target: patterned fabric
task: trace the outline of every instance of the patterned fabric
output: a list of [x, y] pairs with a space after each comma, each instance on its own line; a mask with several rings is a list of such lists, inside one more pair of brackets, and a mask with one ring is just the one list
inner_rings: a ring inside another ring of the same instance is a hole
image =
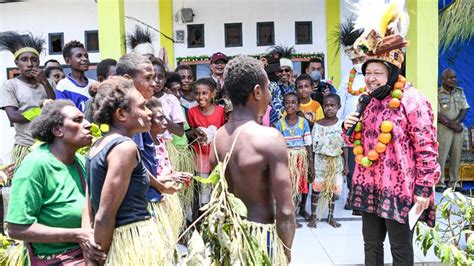
[[283, 99], [284, 95], [290, 92], [294, 92], [295, 90], [295, 83], [291, 83], [287, 86], [279, 81], [277, 82], [270, 82], [270, 88], [271, 98], [270, 105], [272, 109], [271, 108], [270, 115], [270, 122], [272, 125], [278, 121], [281, 117], [284, 111], [283, 104]]
[[156, 156], [158, 163], [156, 176], [162, 176], [170, 174], [173, 172], [170, 159], [169, 160], [169, 155], [166, 146], [166, 140], [164, 136], [158, 136], [157, 138], [158, 144], [155, 143]]
[[301, 117], [298, 117], [298, 122], [294, 125], [288, 125], [285, 117], [280, 119], [276, 125], [276, 129], [282, 133], [285, 139], [288, 148], [298, 148], [311, 145], [311, 131], [307, 120]]
[[335, 168], [333, 180], [334, 180], [334, 190], [335, 194], [339, 195], [342, 189], [344, 161], [342, 155], [343, 151], [342, 149], [345, 144], [341, 135], [342, 131], [342, 120], [340, 120], [332, 126], [324, 126], [316, 123], [313, 127], [312, 131], [313, 147], [313, 151], [315, 154], [314, 160], [315, 178], [313, 186], [313, 190], [320, 192], [323, 190], [328, 167], [328, 157], [334, 157]]
[[[392, 140], [387, 146], [385, 153], [380, 154], [379, 160], [374, 162], [368, 169], [357, 164], [352, 179], [352, 187], [349, 202], [354, 209], [375, 214], [382, 218], [394, 220], [403, 224], [408, 223], [408, 213], [414, 202], [414, 195], [430, 197], [431, 201], [430, 205], [419, 218], [430, 226], [434, 226], [435, 219], [434, 198], [432, 191], [433, 185], [437, 183], [440, 175], [440, 168], [436, 160], [438, 153], [438, 145], [436, 137], [436, 130], [433, 123], [434, 117], [430, 104], [423, 95], [409, 84], [405, 87], [400, 107], [393, 110], [387, 107], [391, 97], [387, 97], [382, 100], [372, 99], [363, 114], [362, 127], [362, 144], [365, 152], [375, 148], [380, 130], [380, 123], [385, 120], [391, 121], [393, 125]], [[354, 141], [352, 138], [347, 138], [344, 131], [342, 135], [347, 143]]]

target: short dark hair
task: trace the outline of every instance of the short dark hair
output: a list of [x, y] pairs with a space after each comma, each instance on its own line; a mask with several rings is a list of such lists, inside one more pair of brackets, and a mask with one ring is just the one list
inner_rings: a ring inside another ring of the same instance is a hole
[[323, 68], [324, 68], [324, 63], [322, 59], [323, 58], [316, 57], [315, 58], [311, 58], [308, 65], [311, 63], [321, 63]]
[[322, 102], [324, 103], [325, 100], [331, 98], [335, 99], [338, 104], [340, 105], [341, 103], [340, 97], [339, 95], [334, 93], [331, 93], [329, 94], [324, 97]]
[[152, 111], [153, 113], [153, 109], [160, 107], [162, 107], [162, 103], [159, 100], [159, 99], [153, 96], [151, 99], [147, 100], [146, 107]]
[[307, 74], [300, 74], [295, 81], [295, 85], [297, 86], [300, 81], [304, 80], [308, 80], [312, 86], [314, 86], [314, 82], [312, 78]]
[[47, 64], [51, 62], [56, 63], [60, 65], [61, 65], [59, 61], [55, 59], [51, 59], [47, 60], [45, 63], [44, 61], [44, 66], [48, 65]]
[[50, 75], [53, 70], [59, 70], [64, 73], [62, 68], [60, 67], [54, 66], [50, 66], [52, 67], [47, 67], [44, 71], [44, 73], [47, 78], [49, 78]]
[[116, 74], [120, 76], [122, 76], [126, 74], [130, 75], [133, 79], [136, 75], [140, 70], [142, 64], [151, 64], [151, 61], [146, 57], [142, 55], [135, 52], [133, 52], [123, 56], [118, 60], [116, 68]]
[[104, 79], [104, 80], [108, 78], [110, 66], [115, 66], [117, 65], [117, 61], [115, 59], [111, 59], [109, 58], [101, 61], [98, 63], [96, 71], [98, 79], [99, 77], [103, 77]]
[[132, 80], [119, 76], [113, 76], [100, 84], [95, 97], [92, 104], [93, 115], [94, 121], [100, 124], [105, 124], [114, 125], [113, 115], [116, 110], [120, 108], [129, 111], [130, 109], [130, 101], [129, 92], [135, 88]]
[[215, 81], [211, 78], [201, 78], [194, 82], [193, 87], [193, 91], [195, 91], [197, 87], [197, 86], [202, 85], [209, 87], [211, 91], [215, 91], [217, 89], [217, 85]]
[[181, 87], [182, 85], [182, 83], [181, 78], [179, 74], [175, 72], [169, 72], [167, 81], [165, 85], [165, 87], [170, 88], [172, 83], [179, 83]]
[[224, 73], [224, 87], [226, 92], [234, 107], [237, 106], [245, 106], [248, 98], [257, 84], [264, 88], [268, 80], [268, 78], [263, 66], [262, 62], [254, 58], [247, 56], [237, 56], [227, 63]]
[[72, 40], [64, 45], [64, 47], [62, 51], [63, 55], [64, 58], [72, 56], [71, 55], [71, 50], [74, 48], [83, 48], [85, 49], [84, 45], [80, 42], [76, 40]]
[[168, 75], [167, 71], [163, 63], [163, 61], [155, 57], [152, 57], [150, 60], [153, 66], [156, 66], [160, 67], [162, 71], [165, 75], [166, 78]]
[[180, 64], [175, 70], [175, 72], [178, 72], [180, 70], [190, 70], [188, 71], [193, 72], [192, 67], [188, 65], [184, 64]]
[[289, 92], [285, 94], [283, 98], [283, 103], [285, 106], [285, 101], [287, 97], [292, 96], [296, 97], [298, 105], [300, 103], [300, 99], [296, 93], [294, 92]]
[[47, 104], [43, 106], [41, 114], [31, 122], [29, 129], [32, 136], [34, 138], [47, 143], [51, 143], [54, 141], [55, 137], [52, 131], [55, 127], [62, 126], [64, 122], [65, 116], [62, 112], [63, 108], [67, 106], [71, 106], [76, 107], [72, 101], [63, 99], [59, 99]]

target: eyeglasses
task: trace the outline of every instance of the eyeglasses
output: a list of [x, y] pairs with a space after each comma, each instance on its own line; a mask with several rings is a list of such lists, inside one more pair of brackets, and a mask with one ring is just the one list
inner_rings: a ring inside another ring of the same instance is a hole
[[290, 73], [291, 71], [291, 69], [281, 69], [280, 68], [279, 73]]

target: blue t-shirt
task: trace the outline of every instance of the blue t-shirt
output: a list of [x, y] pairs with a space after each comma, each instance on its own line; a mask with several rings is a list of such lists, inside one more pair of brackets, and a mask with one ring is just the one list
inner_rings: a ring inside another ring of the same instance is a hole
[[278, 121], [276, 125], [276, 129], [282, 133], [285, 139], [288, 148], [298, 148], [311, 145], [312, 144], [311, 137], [311, 131], [307, 120], [299, 116], [296, 124], [291, 126], [287, 124], [285, 117]]
[[85, 102], [90, 98], [89, 91], [90, 86], [94, 80], [85, 78], [88, 84], [84, 86], [81, 85], [69, 75], [57, 83], [56, 90], [56, 99], [67, 99], [72, 101], [81, 112], [85, 112]]
[[[156, 152], [155, 145], [152, 138], [151, 134], [148, 132], [144, 132], [134, 135], [133, 138], [134, 142], [136, 143], [140, 151], [141, 158], [146, 169], [154, 176], [156, 176], [158, 164], [158, 161], [156, 157]], [[148, 201], [160, 201], [162, 197], [161, 193], [155, 189], [150, 186], [146, 194]]]

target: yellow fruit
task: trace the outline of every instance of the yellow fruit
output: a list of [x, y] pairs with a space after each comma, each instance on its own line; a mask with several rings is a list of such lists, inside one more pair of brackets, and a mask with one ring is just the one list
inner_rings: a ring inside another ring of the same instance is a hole
[[385, 152], [386, 150], [386, 145], [380, 142], [378, 142], [375, 147], [375, 151], [380, 154]]
[[361, 122], [357, 122], [357, 123], [354, 130], [355, 132], [359, 132], [363, 129], [362, 128]]
[[365, 166], [363, 167], [367, 167], [371, 166], [372, 163], [368, 157], [363, 157], [360, 162], [361, 162], [361, 165]]
[[378, 139], [381, 143], [386, 144], [387, 144], [391, 141], [391, 137], [392, 137], [390, 133], [388, 133], [384, 132], [380, 134]]
[[401, 75], [399, 75], [398, 78], [398, 82], [402, 82], [405, 83], [406, 81], [405, 77], [404, 77]]
[[368, 156], [369, 160], [374, 161], [378, 160], [379, 156], [379, 154], [374, 150], [370, 150], [367, 155], [367, 158]]
[[388, 104], [390, 108], [394, 109], [399, 107], [401, 103], [400, 104], [400, 100], [396, 98], [392, 98], [389, 102], [389, 104]]
[[393, 125], [391, 121], [386, 121], [388, 120], [381, 122], [381, 131], [387, 133], [391, 132], [393, 128]]
[[357, 164], [361, 164], [361, 159], [365, 156], [363, 154], [359, 154], [355, 156], [355, 161]]
[[403, 89], [405, 85], [403, 82], [396, 82], [394, 85], [394, 89], [397, 90], [403, 90]]
[[355, 146], [353, 147], [353, 151], [354, 155], [363, 154], [363, 147], [360, 145]]

